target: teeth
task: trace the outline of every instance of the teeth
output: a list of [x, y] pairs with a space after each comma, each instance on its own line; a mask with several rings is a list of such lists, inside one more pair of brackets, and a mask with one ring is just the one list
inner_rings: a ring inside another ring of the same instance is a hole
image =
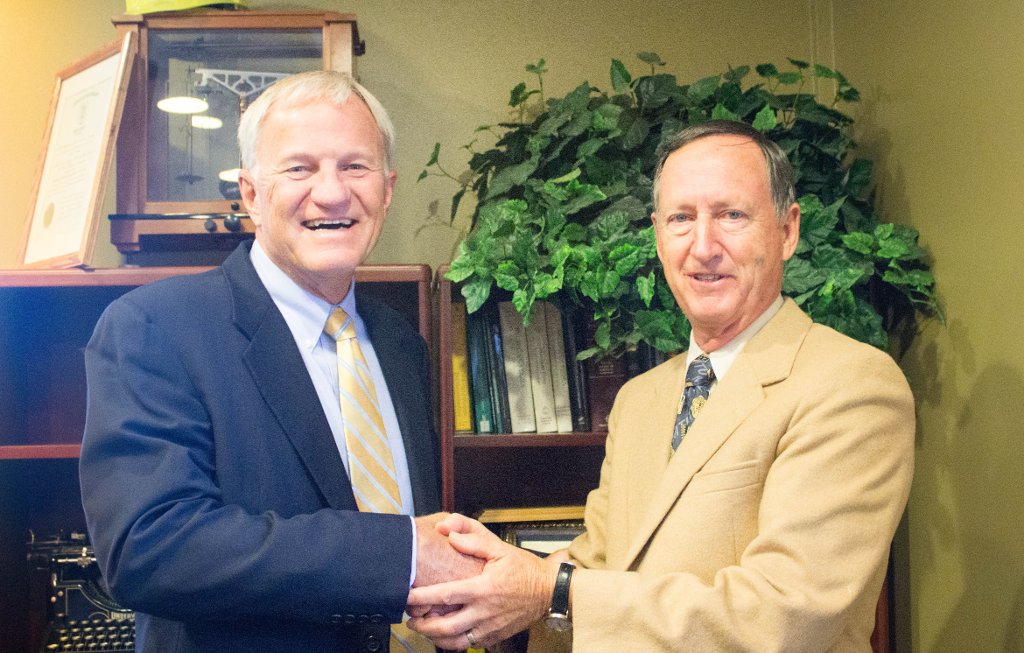
[[303, 225], [312, 230], [323, 229], [330, 229], [349, 228], [354, 224], [354, 220], [346, 219], [329, 220], [325, 219], [324, 219], [306, 221]]
[[723, 275], [707, 274], [696, 274], [692, 275], [698, 280], [703, 281], [715, 281], [721, 279]]

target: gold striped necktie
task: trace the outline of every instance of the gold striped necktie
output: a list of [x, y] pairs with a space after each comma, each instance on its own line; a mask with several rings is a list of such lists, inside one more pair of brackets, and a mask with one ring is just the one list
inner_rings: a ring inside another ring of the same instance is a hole
[[366, 360], [358, 343], [353, 322], [341, 307], [334, 309], [325, 326], [325, 332], [336, 341], [340, 403], [344, 426], [345, 441], [348, 452], [350, 481], [360, 511], [396, 514], [401, 512], [401, 503], [395, 467], [380, 411], [378, 399]]
[[[354, 323], [343, 309], [336, 307], [330, 315], [323, 331], [336, 342], [340, 405], [343, 419], [346, 445], [348, 453], [350, 481], [359, 511], [394, 514], [401, 513], [401, 502], [396, 470], [380, 411], [380, 406], [368, 365], [357, 340]], [[390, 650], [394, 653], [434, 653], [434, 647], [426, 638], [410, 630], [403, 624], [393, 624]]]

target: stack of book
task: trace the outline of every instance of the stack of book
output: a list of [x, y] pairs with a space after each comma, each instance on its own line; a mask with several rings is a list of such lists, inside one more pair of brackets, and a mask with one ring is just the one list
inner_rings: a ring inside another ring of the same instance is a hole
[[642, 361], [636, 356], [580, 361], [576, 358], [588, 336], [573, 316], [564, 316], [554, 304], [543, 301], [535, 303], [531, 321], [526, 326], [510, 300], [489, 303], [468, 317], [463, 303], [452, 305], [452, 365], [455, 430], [461, 433], [560, 433], [606, 431], [608, 414], [618, 390], [628, 378], [650, 367], [657, 360]]

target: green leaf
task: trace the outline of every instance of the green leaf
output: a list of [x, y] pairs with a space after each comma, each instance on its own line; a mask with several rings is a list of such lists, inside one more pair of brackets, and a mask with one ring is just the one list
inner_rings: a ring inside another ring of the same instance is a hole
[[450, 221], [453, 222], [455, 220], [460, 202], [466, 191], [466, 187], [463, 187], [453, 195], [451, 203], [450, 212]]
[[842, 235], [842, 241], [845, 247], [851, 250], [866, 256], [871, 256], [875, 241], [874, 237], [870, 234], [862, 232], [855, 232]]
[[799, 83], [804, 79], [800, 72], [781, 72], [777, 78], [780, 83], [786, 85], [790, 85]]
[[819, 78], [830, 79], [838, 79], [837, 73], [830, 68], [820, 64], [813, 64], [814, 72], [815, 76]]
[[778, 77], [779, 71], [775, 65], [770, 63], [766, 64], [760, 64], [755, 67], [755, 70], [759, 76], [766, 78], [773, 78]]
[[629, 127], [623, 137], [622, 144], [623, 149], [627, 151], [633, 150], [644, 142], [649, 134], [650, 128], [649, 123], [643, 118], [638, 116]]
[[674, 95], [677, 89], [676, 78], [672, 75], [660, 74], [638, 78], [634, 89], [638, 105], [646, 110], [656, 109], [666, 104]]
[[536, 171], [538, 164], [534, 158], [521, 163], [504, 168], [497, 172], [491, 179], [486, 199], [491, 199], [503, 194], [513, 187], [523, 185], [528, 178]]
[[666, 65], [655, 52], [638, 52], [637, 57], [642, 61], [652, 66], [662, 66]]
[[490, 294], [491, 287], [491, 283], [489, 279], [475, 279], [462, 285], [461, 293], [466, 300], [467, 313], [474, 313], [486, 302]]
[[577, 150], [577, 159], [582, 160], [595, 154], [603, 146], [608, 142], [605, 138], [596, 137], [587, 140], [581, 144]]
[[[533, 90], [527, 91], [525, 83], [522, 82], [512, 89], [510, 93], [509, 106], [515, 108], [523, 104], [533, 95], [539, 93], [539, 90]], [[487, 129], [487, 127], [486, 127], [477, 130]]]
[[857, 196], [861, 194], [871, 181], [873, 170], [873, 164], [870, 160], [859, 158], [853, 161], [848, 172], [846, 184], [847, 191], [850, 195]]
[[433, 149], [432, 153], [428, 161], [425, 165], [425, 167], [429, 167], [434, 165], [438, 163], [439, 154], [441, 146], [440, 142], [436, 142]]
[[775, 110], [767, 104], [756, 114], [752, 127], [762, 132], [766, 132], [774, 129], [777, 124], [777, 119]]
[[804, 61], [791, 58], [786, 59], [795, 67], [802, 70], [807, 68], [811, 65]]
[[528, 72], [536, 74], [544, 74], [548, 72], [548, 70], [545, 66], [545, 59], [541, 58], [537, 64], [527, 64], [524, 69]]
[[784, 267], [783, 282], [783, 293], [787, 295], [796, 295], [817, 288], [825, 282], [827, 275], [812, 265], [810, 261], [798, 256], [794, 256], [787, 261]]
[[881, 238], [878, 244], [879, 246], [877, 254], [880, 258], [898, 259], [904, 256], [909, 250], [909, 245], [903, 240], [897, 237]]
[[639, 295], [645, 306], [649, 308], [654, 295], [654, 291], [656, 282], [653, 269], [647, 276], [638, 276], [636, 279], [636, 287]]
[[628, 93], [632, 79], [628, 71], [620, 60], [613, 59], [611, 65], [610, 74], [612, 86], [615, 93], [620, 94]]
[[703, 101], [711, 97], [718, 88], [720, 83], [721, 75], [714, 75], [699, 80], [688, 87], [687, 91], [687, 95], [695, 104]]
[[417, 179], [417, 182], [421, 181], [425, 178], [429, 176], [429, 175], [428, 171], [424, 169], [425, 170], [422, 170]]
[[728, 120], [735, 121], [740, 118], [734, 113], [721, 104], [717, 104], [712, 111], [712, 120]]

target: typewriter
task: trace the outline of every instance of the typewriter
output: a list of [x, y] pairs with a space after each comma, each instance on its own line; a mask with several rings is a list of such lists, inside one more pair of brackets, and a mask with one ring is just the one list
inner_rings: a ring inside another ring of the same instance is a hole
[[135, 619], [133, 612], [118, 605], [106, 591], [92, 550], [84, 534], [73, 533], [42, 541], [29, 542], [29, 561], [34, 567], [49, 569], [48, 595], [48, 627], [40, 653], [71, 651], [88, 651], [95, 653], [134, 652]]

